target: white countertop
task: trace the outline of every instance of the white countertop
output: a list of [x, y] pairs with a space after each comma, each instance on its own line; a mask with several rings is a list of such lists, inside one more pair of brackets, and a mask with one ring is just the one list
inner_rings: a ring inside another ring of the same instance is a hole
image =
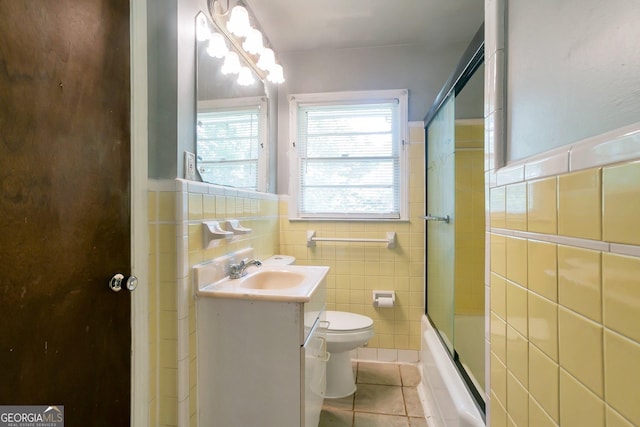
[[[313, 294], [328, 274], [329, 267], [323, 266], [304, 266], [294, 265], [270, 266], [258, 267], [252, 266], [248, 268], [249, 273], [244, 277], [237, 279], [231, 279], [227, 276], [212, 283], [197, 283], [197, 293], [198, 297], [219, 298], [225, 298], [290, 302], [309, 302]], [[243, 287], [243, 282], [262, 271], [272, 271], [295, 272], [305, 276], [303, 281], [297, 286], [281, 289], [256, 289]], [[200, 277], [207, 275], [201, 273]], [[197, 281], [199, 275], [195, 275]]]

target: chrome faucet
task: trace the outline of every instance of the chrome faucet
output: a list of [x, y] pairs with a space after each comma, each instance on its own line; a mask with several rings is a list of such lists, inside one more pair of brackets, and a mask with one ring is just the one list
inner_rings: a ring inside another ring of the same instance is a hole
[[230, 279], [238, 279], [246, 275], [247, 273], [246, 269], [251, 265], [255, 265], [255, 266], [259, 267], [263, 264], [258, 260], [253, 260], [249, 261], [245, 259], [238, 264], [230, 264], [229, 269], [230, 267], [229, 275]]

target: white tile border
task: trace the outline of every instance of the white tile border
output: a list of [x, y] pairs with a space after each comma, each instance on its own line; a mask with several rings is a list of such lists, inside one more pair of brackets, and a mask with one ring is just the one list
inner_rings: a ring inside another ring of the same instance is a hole
[[189, 193], [185, 191], [176, 192], [175, 201], [175, 211], [174, 216], [177, 222], [181, 222], [188, 221], [189, 213], [189, 209], [188, 204], [189, 200]]
[[505, 19], [504, 8], [505, 10], [505, 0], [485, 0], [485, 30], [486, 44], [496, 50], [503, 50], [505, 46], [504, 40]]
[[525, 231], [513, 230], [504, 230], [512, 233], [509, 234], [515, 237], [516, 237], [528, 239], [539, 240], [539, 236], [548, 236], [545, 234]]
[[504, 106], [504, 86], [502, 83], [501, 77], [503, 73], [505, 60], [505, 52], [502, 50], [498, 50], [486, 56], [485, 59], [486, 63], [485, 67], [485, 90], [484, 107], [485, 117], [497, 111], [503, 110]]
[[188, 181], [186, 182], [187, 188], [187, 192], [189, 193], [208, 194], [209, 192], [209, 185], [205, 183], [201, 182], [192, 181]]
[[175, 180], [171, 179], [148, 179], [148, 187], [149, 191], [177, 191], [176, 184]]
[[609, 165], [615, 163], [635, 160], [640, 157], [640, 122], [638, 122], [594, 137], [588, 138], [575, 145], [570, 152], [570, 170], [574, 171]]
[[202, 194], [219, 195], [265, 200], [278, 200], [279, 196], [277, 194], [260, 192], [227, 187], [195, 181], [191, 181], [179, 178], [174, 179], [148, 179], [148, 190], [157, 192], [160, 191], [173, 191], [177, 192]]
[[516, 162], [496, 170], [496, 182], [489, 182], [489, 187], [500, 186], [521, 181], [551, 176], [599, 167], [603, 167], [619, 163], [640, 160], [640, 121], [633, 124], [570, 144], [550, 150], [521, 161]]
[[520, 164], [516, 165], [513, 165], [509, 167], [500, 169], [496, 172], [497, 186], [500, 186], [524, 181], [525, 169], [525, 164]]
[[389, 362], [397, 362], [398, 358], [398, 356], [397, 349], [385, 349], [379, 348], [377, 353], [378, 355], [378, 361]]
[[[640, 160], [640, 122], [630, 125], [565, 146], [560, 147], [507, 166], [498, 170], [494, 173], [489, 172], [488, 188], [492, 188], [519, 182], [525, 182], [546, 177], [550, 177], [592, 168], [603, 167], [620, 163]], [[566, 236], [496, 228], [488, 226], [490, 233], [543, 241], [586, 249], [632, 256], [640, 257], [640, 246], [628, 245], [598, 240], [585, 239]]]
[[551, 236], [551, 241], [555, 243], [568, 246], [572, 246], [584, 249], [587, 249], [604, 252], [610, 252], [610, 243], [602, 241], [593, 240], [578, 238], [563, 236]]
[[[521, 231], [490, 227], [488, 231], [493, 234], [501, 235], [509, 237], [525, 238], [526, 239], [552, 243], [579, 248], [630, 256], [640, 257], [640, 246], [629, 245], [596, 240], [586, 239], [573, 237]], [[490, 268], [485, 265], [485, 272]], [[485, 284], [490, 282], [485, 277]]]
[[611, 243], [610, 246], [610, 252], [615, 254], [631, 256], [640, 257], [640, 246], [627, 245], [623, 244]]
[[398, 349], [398, 362], [401, 363], [416, 363], [420, 362], [420, 351], [414, 350], [406, 350]]
[[[514, 230], [499, 228], [494, 227], [490, 227], [489, 230], [490, 233], [502, 235], [507, 236], [514, 236]], [[542, 237], [546, 236], [548, 235], [541, 235]]]
[[377, 360], [377, 348], [365, 347], [359, 347], [351, 353], [352, 359], [363, 360]]
[[369, 347], [361, 347], [351, 352], [351, 358], [360, 361], [396, 362], [399, 363], [420, 363], [420, 350], [389, 349]]
[[569, 172], [569, 157], [570, 147], [561, 147], [549, 151], [542, 156], [535, 156], [527, 160], [525, 164], [525, 180], [531, 180], [563, 174]]
[[184, 399], [178, 401], [178, 405], [177, 424], [179, 426], [188, 426], [190, 422], [190, 416], [189, 412], [190, 406], [190, 397], [188, 396]]

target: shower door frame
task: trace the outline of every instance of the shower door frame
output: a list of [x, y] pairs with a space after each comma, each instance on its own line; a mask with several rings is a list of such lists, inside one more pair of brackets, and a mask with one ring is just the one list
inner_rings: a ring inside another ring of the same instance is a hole
[[[455, 97], [471, 78], [484, 61], [484, 22], [478, 30], [452, 73], [438, 94], [424, 119], [425, 131], [425, 138], [427, 138], [429, 126], [451, 94]], [[452, 343], [454, 353], [448, 352], [448, 347], [441, 336], [436, 326], [427, 311], [428, 303], [427, 280], [427, 274], [425, 270], [425, 303], [424, 308], [426, 317], [432, 326], [438, 333], [436, 334], [445, 348], [453, 363], [472, 396], [482, 415], [486, 417], [486, 404], [481, 392], [475, 385], [463, 366], [455, 349], [455, 343]], [[426, 224], [425, 226], [425, 269], [427, 264], [428, 251], [427, 247]], [[425, 148], [425, 165], [428, 165], [428, 150]], [[427, 198], [428, 186], [425, 184], [425, 201]], [[428, 144], [428, 140], [424, 142]]]

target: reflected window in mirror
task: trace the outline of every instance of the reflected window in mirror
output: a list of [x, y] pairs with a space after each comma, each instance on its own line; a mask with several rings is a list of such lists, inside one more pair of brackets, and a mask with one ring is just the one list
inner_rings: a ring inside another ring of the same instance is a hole
[[267, 97], [233, 99], [202, 101], [198, 102], [197, 143], [198, 171], [204, 181], [239, 188], [261, 191], [266, 190], [267, 164], [267, 152], [265, 142], [267, 138]]

